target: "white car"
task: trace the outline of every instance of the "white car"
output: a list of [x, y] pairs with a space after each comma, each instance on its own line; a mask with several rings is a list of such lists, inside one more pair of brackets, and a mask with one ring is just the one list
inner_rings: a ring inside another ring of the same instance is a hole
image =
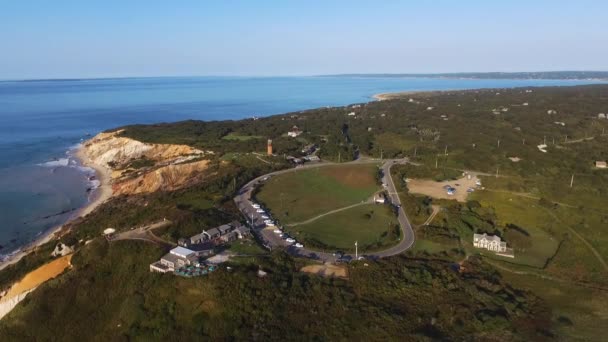
[[265, 215], [261, 215], [261, 218], [266, 220], [269, 219], [269, 216]]
[[282, 231], [278, 229], [275, 229], [273, 232], [277, 234], [282, 234]]
[[299, 243], [297, 243], [296, 242], [295, 247], [299, 248], [303, 248], [304, 247], [303, 244]]
[[261, 209], [257, 209], [256, 212], [259, 213], [265, 213], [265, 211]]
[[292, 238], [287, 238], [285, 241], [289, 243], [294, 243], [296, 240]]
[[275, 225], [275, 222], [271, 220], [265, 220], [264, 223], [268, 225]]
[[260, 209], [260, 205], [258, 204], [252, 204], [252, 207], [256, 209]]

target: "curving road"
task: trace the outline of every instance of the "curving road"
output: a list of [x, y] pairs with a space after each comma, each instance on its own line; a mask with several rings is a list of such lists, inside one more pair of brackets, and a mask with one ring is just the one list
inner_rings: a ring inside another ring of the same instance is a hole
[[[237, 192], [237, 196], [234, 199], [235, 203], [258, 237], [262, 240], [266, 247], [271, 249], [278, 248], [284, 248], [291, 254], [295, 256], [304, 257], [325, 261], [335, 261], [336, 257], [332, 253], [328, 253], [310, 250], [305, 248], [297, 248], [287, 243], [276, 234], [274, 233], [272, 228], [266, 228], [260, 213], [256, 212], [252, 205], [251, 197], [255, 187], [263, 183], [267, 178], [278, 175], [291, 172], [296, 172], [302, 169], [315, 168], [330, 165], [338, 165], [334, 163], [325, 162], [321, 162], [273, 172], [256, 178], [246, 184]], [[386, 160], [382, 166], [383, 176], [382, 182], [387, 185], [386, 189], [391, 203], [398, 206], [398, 220], [401, 230], [401, 236], [398, 244], [387, 249], [380, 251], [364, 254], [368, 258], [381, 258], [400, 254], [413, 246], [415, 239], [414, 232], [410, 223], [403, 209], [393, 180], [390, 173], [391, 167], [396, 164], [404, 164], [408, 162], [407, 158], [405, 159], [394, 159]], [[339, 164], [368, 163], [377, 163], [381, 160], [373, 159], [367, 159], [363, 160], [359, 159], [348, 163]], [[351, 260], [355, 258], [355, 254], [345, 254], [346, 259], [350, 258]]]

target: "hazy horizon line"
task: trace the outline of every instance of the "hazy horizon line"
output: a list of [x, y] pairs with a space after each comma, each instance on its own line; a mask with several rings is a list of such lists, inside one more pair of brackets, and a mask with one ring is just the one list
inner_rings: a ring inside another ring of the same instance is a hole
[[170, 78], [195, 78], [199, 77], [222, 78], [227, 78], [231, 77], [238, 78], [279, 78], [302, 77], [345, 77], [368, 76], [382, 76], [423, 77], [458, 75], [470, 75], [501, 74], [505, 75], [514, 74], [559, 73], [565, 73], [569, 72], [576, 73], [604, 73], [608, 74], [608, 70], [547, 70], [525, 71], [470, 71], [448, 72], [433, 72], [427, 73], [417, 72], [413, 73], [405, 72], [385, 72], [343, 73], [311, 74], [299, 74], [283, 75], [261, 74], [255, 75], [231, 74], [171, 75], [126, 76], [103, 76], [81, 77], [64, 77], [16, 78], [0, 78], [0, 82], [25, 82], [48, 81], [73, 81], [96, 80], [112, 80], [135, 79]]

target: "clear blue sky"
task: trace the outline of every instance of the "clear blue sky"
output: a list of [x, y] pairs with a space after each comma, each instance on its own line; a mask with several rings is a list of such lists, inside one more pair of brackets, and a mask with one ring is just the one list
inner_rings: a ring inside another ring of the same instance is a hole
[[8, 0], [0, 2], [0, 79], [188, 75], [301, 75], [343, 73], [411, 73], [477, 71], [594, 70], [608, 70], [608, 0], [539, 1], [456, 1], [354, 1], [169, 1], [139, 0], [119, 1]]

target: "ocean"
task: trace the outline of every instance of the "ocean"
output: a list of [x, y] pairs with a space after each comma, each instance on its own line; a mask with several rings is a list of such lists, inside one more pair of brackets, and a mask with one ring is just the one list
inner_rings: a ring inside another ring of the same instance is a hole
[[596, 83], [588, 80], [475, 80], [471, 79], [354, 77], [189, 77], [8, 81], [0, 81], [0, 254], [6, 255], [33, 240], [45, 231], [70, 219], [76, 210], [86, 204], [96, 183], [89, 179], [95, 172], [79, 165], [71, 153], [81, 142], [103, 130], [128, 124], [166, 122], [190, 119], [211, 120], [240, 119], [253, 116], [264, 116], [325, 106], [335, 106], [371, 101], [374, 94], [389, 92], [484, 88], [504, 88], [526, 86], [571, 85]]

